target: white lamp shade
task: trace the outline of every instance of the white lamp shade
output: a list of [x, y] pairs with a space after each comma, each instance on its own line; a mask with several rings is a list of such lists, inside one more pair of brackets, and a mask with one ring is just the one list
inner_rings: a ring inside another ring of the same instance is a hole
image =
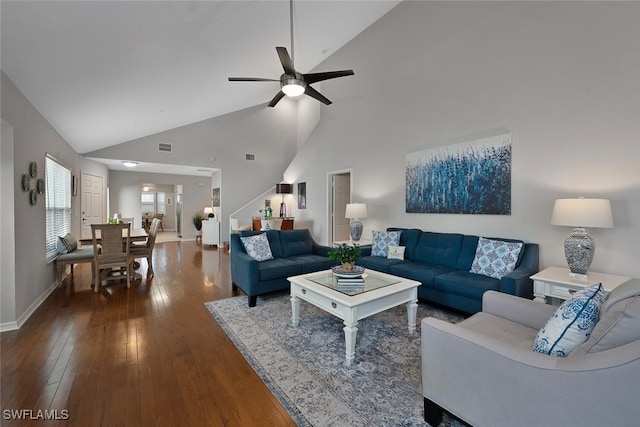
[[366, 204], [362, 203], [354, 203], [352, 204], [347, 204], [346, 207], [345, 218], [367, 218], [367, 209]]
[[204, 210], [204, 214], [210, 214], [214, 213], [214, 211], [213, 207], [205, 207]]
[[614, 226], [610, 201], [605, 199], [574, 198], [576, 199], [556, 199], [552, 213], [551, 224], [553, 225], [579, 227], [602, 228], [610, 228]]

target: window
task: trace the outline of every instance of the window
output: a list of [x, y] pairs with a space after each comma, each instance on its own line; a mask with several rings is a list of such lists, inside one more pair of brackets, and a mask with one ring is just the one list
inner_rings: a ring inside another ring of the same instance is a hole
[[46, 187], [46, 255], [47, 261], [53, 260], [57, 255], [57, 241], [59, 236], [63, 236], [71, 232], [71, 170], [52, 158], [48, 156], [45, 159]]
[[166, 214], [166, 193], [162, 192], [158, 192], [157, 195], [157, 208], [156, 213]]
[[157, 213], [166, 214], [166, 192], [147, 192], [143, 191], [141, 194], [141, 209], [143, 213]]
[[155, 193], [146, 192], [142, 192], [141, 195], [141, 210], [143, 213], [147, 213], [147, 212], [151, 213], [155, 212]]

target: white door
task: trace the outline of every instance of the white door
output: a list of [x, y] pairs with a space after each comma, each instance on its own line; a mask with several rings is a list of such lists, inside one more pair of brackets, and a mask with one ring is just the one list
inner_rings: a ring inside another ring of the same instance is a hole
[[83, 173], [81, 175], [81, 202], [82, 210], [81, 214], [82, 228], [82, 238], [91, 238], [91, 224], [97, 224], [104, 223], [104, 197], [103, 178]]

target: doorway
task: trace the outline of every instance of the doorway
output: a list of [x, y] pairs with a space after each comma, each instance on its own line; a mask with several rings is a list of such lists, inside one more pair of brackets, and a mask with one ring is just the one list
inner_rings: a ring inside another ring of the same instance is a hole
[[329, 246], [338, 241], [350, 240], [349, 221], [345, 216], [346, 205], [350, 203], [351, 195], [351, 170], [348, 171], [341, 171], [333, 172], [328, 174], [328, 187], [329, 191], [328, 198], [328, 218]]
[[84, 239], [91, 238], [91, 224], [99, 224], [104, 223], [104, 196], [103, 177], [91, 175], [83, 172], [81, 172], [81, 237]]

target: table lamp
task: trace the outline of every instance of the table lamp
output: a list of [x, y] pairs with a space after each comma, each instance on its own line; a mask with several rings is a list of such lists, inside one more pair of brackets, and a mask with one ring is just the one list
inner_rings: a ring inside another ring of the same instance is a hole
[[205, 207], [204, 210], [204, 214], [206, 214], [209, 219], [214, 218], [215, 216], [214, 212], [214, 208], [212, 207]]
[[557, 199], [554, 204], [551, 221], [551, 225], [568, 226], [575, 227], [572, 233], [564, 242], [564, 251], [572, 277], [586, 278], [588, 269], [592, 261], [595, 249], [595, 242], [592, 237], [587, 234], [585, 227], [610, 228], [614, 226], [610, 201], [606, 199], [574, 198], [576, 199]]
[[282, 199], [280, 207], [280, 217], [282, 218], [287, 217], [287, 206], [285, 202], [284, 201], [284, 195], [287, 194], [291, 194], [292, 192], [292, 184], [281, 183], [277, 183], [279, 184], [276, 184], [276, 193], [282, 195]]
[[350, 230], [351, 240], [355, 242], [359, 241], [361, 237], [363, 228], [363, 224], [358, 220], [367, 217], [367, 209], [366, 204], [362, 203], [346, 204], [345, 218], [350, 219]]

